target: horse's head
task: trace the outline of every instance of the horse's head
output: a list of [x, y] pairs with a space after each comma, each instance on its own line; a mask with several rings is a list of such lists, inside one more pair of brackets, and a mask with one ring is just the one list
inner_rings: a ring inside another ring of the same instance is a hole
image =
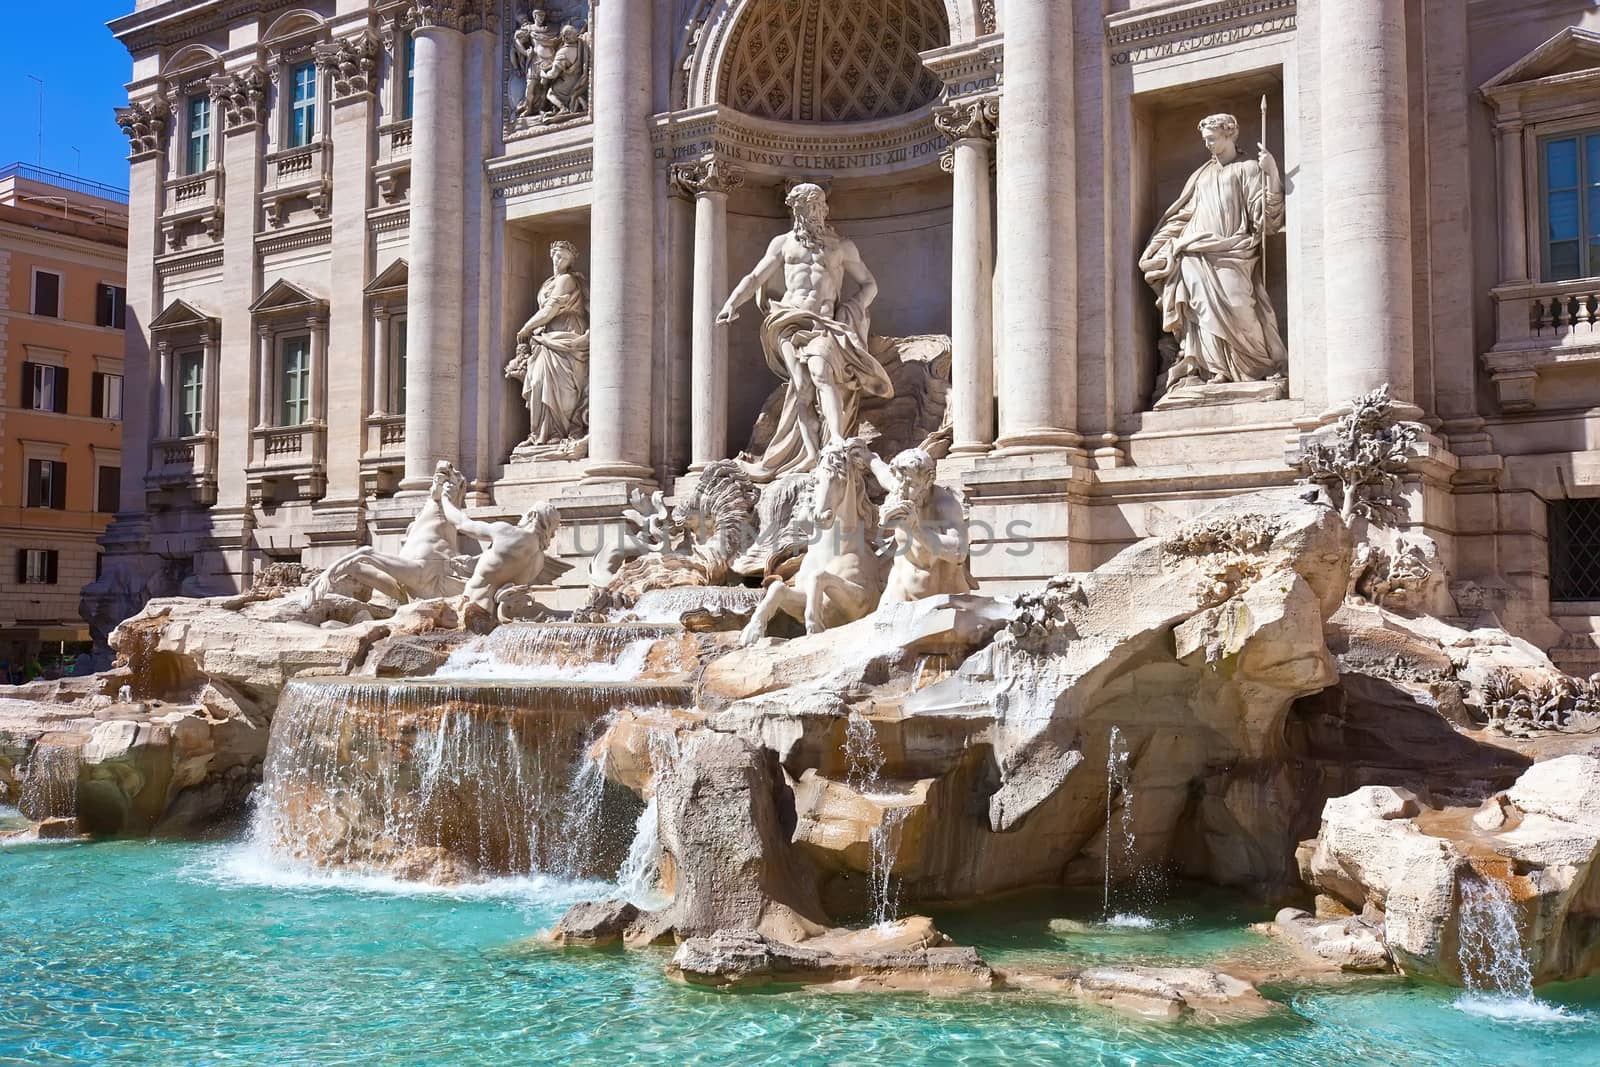
[[860, 438], [830, 441], [822, 450], [813, 476], [812, 497], [812, 515], [818, 526], [825, 527], [834, 524], [841, 506], [849, 505], [858, 513], [864, 502], [865, 474], [870, 465], [870, 453], [864, 440]]

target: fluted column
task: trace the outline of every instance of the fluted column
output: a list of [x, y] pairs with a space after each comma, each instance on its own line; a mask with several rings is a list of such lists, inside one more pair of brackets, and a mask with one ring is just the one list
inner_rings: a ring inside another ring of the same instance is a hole
[[462, 270], [463, 128], [462, 102], [465, 40], [461, 32], [458, 0], [413, 0], [415, 75], [411, 175], [407, 319], [412, 342], [408, 352], [404, 490], [426, 490], [438, 461], [459, 462], [462, 307], [465, 295], [459, 291]]
[[701, 470], [711, 463], [727, 457], [728, 415], [728, 389], [727, 332], [716, 325], [716, 315], [728, 290], [727, 207], [728, 192], [744, 183], [743, 169], [718, 159], [674, 166], [672, 180], [694, 197], [695, 211], [694, 221], [691, 368], [691, 470]]
[[327, 341], [328, 319], [313, 315], [307, 323], [310, 334], [311, 390], [309, 409], [309, 419], [311, 423], [325, 426], [328, 420], [327, 407], [328, 374], [327, 357]]
[[654, 198], [650, 195], [654, 165], [648, 122], [651, 111], [653, 3], [649, 0], [606, 0], [593, 11], [593, 172], [591, 220], [590, 433], [587, 478], [651, 478], [651, 359], [653, 347]]
[[1325, 316], [1328, 399], [1335, 408], [1387, 382], [1394, 397], [1403, 403], [1413, 400], [1412, 265], [1405, 6], [1388, 0], [1350, 0], [1344, 3], [1321, 3], [1319, 28], [1324, 114], [1333, 131], [1323, 142]]
[[156, 420], [159, 431], [155, 436], [159, 438], [166, 438], [175, 435], [177, 422], [175, 411], [171, 347], [168, 341], [159, 341], [155, 347], [159, 387]]
[[274, 364], [273, 336], [270, 326], [264, 323], [257, 327], [258, 346], [257, 350], [258, 397], [256, 427], [264, 428], [274, 423], [273, 409], [273, 390]]
[[999, 101], [991, 97], [939, 108], [933, 113], [938, 126], [952, 141], [952, 147], [941, 159], [941, 166], [953, 175], [951, 300], [952, 378], [950, 401], [954, 439], [952, 454], [975, 454], [990, 451], [994, 441], [993, 249], [991, 163]]
[[1005, 6], [1006, 46], [1004, 100], [1008, 102], [1005, 128], [1000, 135], [998, 173], [1004, 302], [1000, 344], [1001, 378], [1006, 384], [999, 404], [1000, 448], [1022, 453], [1076, 447], [1077, 369], [1076, 325], [1078, 317], [1074, 79], [1074, 4], [1068, 0], [1030, 0]]

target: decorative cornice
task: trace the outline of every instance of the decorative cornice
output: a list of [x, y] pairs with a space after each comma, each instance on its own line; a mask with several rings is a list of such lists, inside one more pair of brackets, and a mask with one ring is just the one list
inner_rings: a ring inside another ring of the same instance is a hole
[[225, 131], [247, 128], [260, 122], [263, 116], [267, 87], [267, 74], [258, 64], [243, 69], [212, 76], [208, 83], [211, 97], [222, 112]]
[[471, 4], [469, 0], [412, 0], [406, 16], [406, 23], [416, 30], [438, 29], [463, 30], [469, 17], [466, 8], [474, 8], [473, 16], [481, 23], [481, 15], [475, 11], [477, 4]]
[[378, 66], [380, 47], [378, 41], [370, 32], [364, 30], [355, 35], [320, 43], [314, 48], [318, 64], [331, 72], [335, 99], [354, 97], [372, 92], [373, 76]]
[[800, 128], [747, 116], [718, 104], [700, 109], [655, 116], [652, 135], [657, 158], [667, 164], [696, 162], [710, 157], [743, 166], [751, 176], [780, 177], [797, 174], [833, 174], [839, 176], [897, 173], [934, 163], [947, 143], [927, 110], [869, 124], [840, 125], [836, 133], [821, 125]]
[[1294, 30], [1296, 23], [1297, 0], [1201, 0], [1155, 11], [1120, 12], [1106, 17], [1105, 32], [1113, 66], [1139, 63], [1202, 50], [1227, 46], [1243, 40]]
[[745, 180], [745, 171], [742, 167], [714, 157], [706, 160], [674, 164], [669, 167], [668, 178], [670, 187], [676, 194], [690, 198], [710, 194], [725, 194], [743, 185]]
[[593, 163], [592, 145], [585, 143], [530, 155], [513, 157], [490, 163], [487, 168], [494, 195], [498, 200], [563, 187], [589, 184], [592, 179]]
[[165, 99], [158, 95], [146, 101], [132, 101], [128, 106], [115, 108], [116, 122], [130, 140], [130, 160], [159, 152], [163, 148], [169, 124], [170, 109]]
[[369, 232], [374, 235], [396, 232], [409, 229], [410, 214], [409, 207], [389, 211], [369, 213], [367, 223]]
[[156, 258], [157, 273], [163, 280], [182, 275], [220, 269], [224, 261], [224, 251], [222, 247], [216, 246], [197, 251], [163, 255]]
[[263, 256], [321, 246], [331, 243], [332, 226], [330, 222], [321, 222], [312, 225], [266, 236], [258, 236], [256, 240], [256, 251]]

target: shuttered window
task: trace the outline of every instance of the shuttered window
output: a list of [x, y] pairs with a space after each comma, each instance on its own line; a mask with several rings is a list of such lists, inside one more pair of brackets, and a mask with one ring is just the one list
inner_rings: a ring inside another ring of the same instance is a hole
[[66, 463], [59, 461], [36, 459], [28, 459], [27, 464], [27, 482], [25, 503], [27, 507], [66, 510], [66, 482], [67, 478]]
[[57, 318], [61, 317], [60, 301], [61, 289], [61, 276], [53, 272], [39, 270], [34, 272], [34, 288], [32, 306], [32, 313], [36, 315]]
[[22, 584], [58, 584], [59, 551], [52, 549], [18, 549], [16, 558], [17, 570], [17, 583]]

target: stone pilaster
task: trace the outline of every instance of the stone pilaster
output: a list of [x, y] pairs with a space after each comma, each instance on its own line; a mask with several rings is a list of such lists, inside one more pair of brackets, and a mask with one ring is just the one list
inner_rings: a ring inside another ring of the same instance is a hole
[[1337, 408], [1387, 382], [1403, 416], [1413, 415], [1413, 302], [1406, 25], [1403, 5], [1383, 0], [1353, 0], [1347, 3], [1321, 3], [1319, 26], [1325, 135], [1322, 166], [1327, 379], [1329, 403]]
[[650, 0], [607, 0], [596, 7], [593, 25], [593, 172], [591, 220], [590, 438], [587, 479], [653, 479], [649, 464], [652, 437], [651, 360], [654, 344], [654, 199], [649, 193], [655, 173], [648, 121], [651, 111], [654, 6]]
[[1005, 12], [1006, 51], [1003, 96], [1008, 114], [999, 141], [999, 212], [1003, 300], [1000, 345], [999, 447], [1016, 453], [1076, 448], [1078, 291], [1074, 74], [1075, 66], [1074, 3], [1033, 1], [1008, 5]]
[[250, 462], [251, 428], [255, 423], [257, 375], [253, 373], [258, 339], [250, 309], [260, 291], [260, 271], [253, 250], [255, 230], [259, 224], [262, 170], [265, 73], [258, 66], [219, 75], [211, 80], [214, 120], [221, 127], [220, 148], [224, 191], [222, 297], [218, 312], [221, 322], [221, 380], [208, 379], [206, 389], [217, 394], [219, 405], [217, 456], [218, 508], [249, 510], [245, 471]]
[[940, 165], [953, 175], [951, 300], [952, 380], [950, 400], [954, 438], [952, 454], [974, 454], [989, 451], [994, 441], [993, 205], [991, 167], [998, 115], [998, 99], [988, 97], [939, 108], [934, 111], [935, 122], [953, 143]]
[[[160, 312], [160, 292], [153, 261], [160, 248], [159, 223], [164, 194], [166, 106], [158, 97], [149, 102], [136, 102], [117, 111], [117, 120], [130, 138], [128, 266], [125, 281], [127, 293], [127, 328], [124, 334], [124, 403], [122, 465], [118, 525], [142, 526], [146, 508], [145, 477], [159, 416], [157, 385], [158, 371], [153, 362], [149, 324]], [[119, 531], [108, 531], [108, 541]]]
[[333, 202], [330, 274], [334, 281], [329, 292], [328, 359], [320, 371], [326, 396], [327, 503], [355, 505], [361, 498], [360, 462], [365, 443], [364, 399], [368, 392], [367, 375], [373, 361], [369, 353], [365, 289], [372, 263], [366, 215], [371, 203], [375, 157], [374, 137], [376, 41], [363, 34], [336, 42], [318, 54], [332, 53], [334, 96], [331, 114], [333, 147], [332, 168]]
[[695, 204], [691, 358], [691, 470], [701, 470], [714, 461], [728, 457], [728, 364], [727, 331], [716, 326], [716, 315], [729, 290], [727, 243], [727, 201], [729, 192], [744, 183], [743, 169], [719, 159], [674, 166], [671, 177], [677, 186], [693, 195]]
[[462, 232], [464, 164], [462, 108], [465, 40], [460, 30], [460, 5], [452, 0], [417, 0], [413, 3], [415, 75], [409, 235], [408, 338], [407, 395], [404, 490], [427, 490], [437, 461], [459, 462], [462, 343]]

